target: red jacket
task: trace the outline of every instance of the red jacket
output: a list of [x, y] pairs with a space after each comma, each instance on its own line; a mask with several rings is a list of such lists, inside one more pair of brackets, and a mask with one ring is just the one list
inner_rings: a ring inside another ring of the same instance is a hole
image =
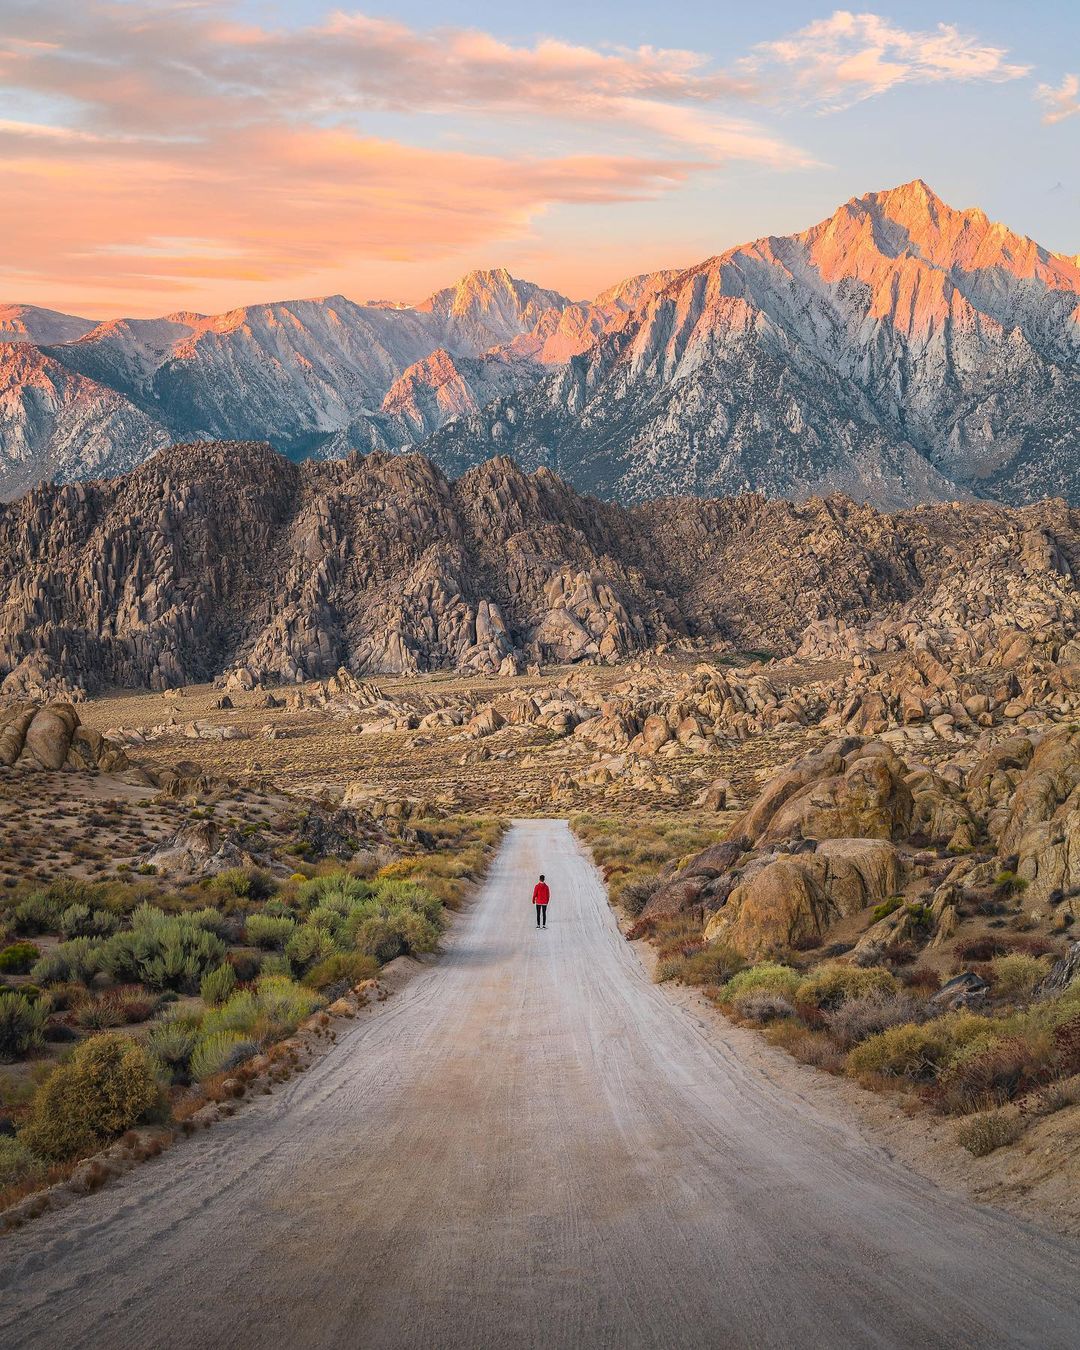
[[550, 895], [549, 888], [545, 882], [538, 882], [534, 889], [533, 896], [533, 903], [537, 905], [544, 905], [548, 904]]

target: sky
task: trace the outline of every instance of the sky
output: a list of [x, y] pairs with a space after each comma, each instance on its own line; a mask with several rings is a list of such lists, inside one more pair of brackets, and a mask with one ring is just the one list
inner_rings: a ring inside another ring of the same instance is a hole
[[611, 0], [445, 0], [333, 6], [304, 0], [0, 0], [0, 302], [37, 304], [97, 319], [191, 311], [214, 313], [261, 301], [333, 294], [414, 302], [476, 267], [496, 267], [584, 299], [636, 272], [689, 265], [748, 239], [806, 228], [849, 198], [921, 177], [954, 207], [977, 206], [1056, 252], [1080, 253], [1080, 6], [1060, 0], [900, 3], [847, 10], [825, 4]]

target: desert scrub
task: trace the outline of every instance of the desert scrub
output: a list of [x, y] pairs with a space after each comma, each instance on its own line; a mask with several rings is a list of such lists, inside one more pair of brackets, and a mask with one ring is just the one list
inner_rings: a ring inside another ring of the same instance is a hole
[[0, 952], [0, 974], [10, 974], [17, 975], [26, 974], [32, 967], [40, 954], [38, 947], [34, 943], [25, 941], [9, 945]]
[[227, 1031], [217, 1031], [200, 1038], [191, 1054], [189, 1066], [191, 1078], [199, 1082], [237, 1067], [258, 1053], [259, 1047], [256, 1041], [237, 1032]]
[[26, 1182], [35, 1181], [43, 1177], [46, 1167], [44, 1161], [31, 1151], [20, 1139], [7, 1136], [0, 1136], [0, 1191]]
[[224, 1003], [234, 991], [237, 983], [236, 972], [232, 966], [226, 963], [203, 975], [200, 987], [200, 994], [206, 1004], [212, 1006]]
[[132, 915], [132, 929], [110, 938], [101, 951], [101, 965], [114, 980], [123, 983], [144, 983], [154, 989], [168, 989], [185, 993], [197, 993], [203, 976], [223, 962], [226, 952], [225, 943], [218, 937], [182, 915], [169, 915], [150, 906], [140, 906]]
[[717, 997], [722, 1004], [733, 1004], [743, 995], [754, 991], [763, 990], [792, 999], [803, 978], [789, 966], [772, 962], [764, 962], [735, 974], [718, 992]]
[[647, 821], [636, 820], [632, 823], [616, 818], [581, 814], [572, 818], [571, 826], [577, 836], [585, 841], [604, 876], [612, 902], [625, 908], [630, 917], [637, 917], [648, 898], [647, 890], [664, 880], [657, 875], [663, 870], [673, 871], [678, 862], [701, 851], [722, 836], [715, 827], [689, 826], [683, 818], [669, 819], [654, 817]]
[[0, 1061], [8, 1062], [22, 1058], [43, 1045], [45, 1027], [47, 1019], [47, 1008], [41, 1001], [28, 999], [19, 993], [0, 992]]
[[294, 970], [302, 973], [312, 966], [327, 959], [335, 953], [336, 947], [334, 940], [326, 930], [313, 923], [307, 923], [297, 927], [285, 944], [285, 954]]
[[667, 957], [658, 964], [657, 973], [658, 980], [674, 978], [685, 984], [696, 986], [725, 984], [746, 963], [740, 954], [722, 942], [716, 942], [682, 956]]
[[915, 1082], [926, 1082], [935, 1078], [943, 1067], [965, 1046], [986, 1038], [993, 1024], [989, 1020], [972, 1013], [957, 1012], [920, 1024], [902, 1024], [873, 1035], [851, 1050], [847, 1058], [847, 1071], [854, 1076], [871, 1075], [902, 1078]]
[[893, 1027], [920, 1022], [923, 1015], [923, 1006], [908, 994], [879, 991], [850, 998], [824, 1016], [827, 1029], [839, 1046], [847, 1051], [869, 1037]]
[[86, 986], [91, 985], [101, 967], [103, 946], [100, 941], [82, 937], [61, 943], [52, 951], [40, 957], [32, 969], [32, 977], [37, 984], [69, 983], [80, 983]]
[[283, 950], [296, 928], [296, 921], [290, 917], [276, 917], [264, 914], [257, 914], [248, 916], [245, 929], [247, 941], [253, 945], [261, 948]]
[[152, 1028], [146, 1042], [146, 1048], [156, 1072], [167, 1084], [186, 1072], [188, 1064], [198, 1038], [198, 1022], [188, 1017], [174, 1017], [162, 1021]]
[[802, 981], [795, 991], [795, 998], [798, 1003], [823, 1011], [837, 1008], [849, 999], [875, 994], [895, 994], [900, 988], [894, 974], [882, 967], [860, 967], [830, 963], [820, 967]]
[[976, 1157], [985, 1156], [999, 1148], [1014, 1143], [1024, 1131], [1023, 1121], [1017, 1116], [998, 1111], [974, 1116], [957, 1127], [956, 1134], [957, 1142]]
[[36, 1154], [51, 1161], [62, 1161], [88, 1154], [161, 1109], [162, 1099], [153, 1064], [144, 1048], [120, 1032], [98, 1035], [78, 1046], [69, 1060], [60, 1064], [40, 1089], [33, 1102], [30, 1119], [18, 1138]]
[[1006, 998], [1028, 998], [1048, 972], [1049, 967], [1047, 962], [1037, 957], [1020, 953], [1012, 953], [996, 957], [989, 964], [989, 976], [994, 994]]
[[108, 910], [94, 909], [85, 904], [79, 903], [68, 906], [62, 913], [59, 923], [59, 930], [65, 938], [95, 938], [111, 936], [118, 926], [118, 918]]
[[781, 994], [765, 989], [753, 989], [736, 996], [732, 1005], [734, 1012], [743, 1020], [762, 1026], [778, 1020], [796, 1017], [796, 1011], [791, 1002]]
[[313, 967], [303, 976], [303, 985], [322, 993], [341, 985], [342, 992], [366, 980], [375, 978], [379, 971], [379, 964], [376, 959], [358, 952], [334, 953]]

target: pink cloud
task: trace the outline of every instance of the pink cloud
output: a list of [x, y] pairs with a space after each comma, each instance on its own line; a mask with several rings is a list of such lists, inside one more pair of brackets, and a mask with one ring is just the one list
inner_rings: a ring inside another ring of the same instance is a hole
[[750, 77], [765, 81], [772, 72], [781, 73], [786, 92], [833, 111], [887, 91], [900, 84], [975, 80], [1004, 81], [1026, 76], [1030, 67], [1008, 62], [1006, 49], [986, 45], [951, 24], [940, 24], [931, 31], [906, 30], [879, 15], [838, 10], [829, 17], [814, 22], [780, 40], [762, 43], [738, 66]]
[[[0, 168], [5, 186], [5, 246], [0, 289], [27, 298], [90, 289], [115, 311], [155, 312], [165, 297], [201, 308], [223, 279], [265, 284], [274, 293], [298, 289], [312, 277], [353, 271], [369, 259], [447, 259], [479, 247], [529, 239], [536, 220], [554, 206], [648, 199], [735, 158], [785, 170], [810, 163], [808, 156], [729, 108], [754, 96], [753, 79], [717, 70], [699, 53], [648, 48], [600, 50], [550, 39], [516, 46], [479, 31], [449, 28], [420, 30], [398, 22], [341, 12], [296, 31], [238, 22], [225, 4], [38, 0], [5, 17], [0, 80], [36, 109], [51, 108], [56, 117], [0, 121]], [[364, 122], [385, 113], [411, 115], [436, 144], [407, 144], [370, 133]], [[447, 131], [458, 132], [458, 148], [448, 148]]]
[[1060, 86], [1056, 88], [1045, 84], [1039, 84], [1035, 92], [1036, 99], [1043, 104], [1046, 109], [1042, 118], [1043, 123], [1049, 125], [1058, 123], [1080, 112], [1080, 77], [1071, 73], [1065, 75]]

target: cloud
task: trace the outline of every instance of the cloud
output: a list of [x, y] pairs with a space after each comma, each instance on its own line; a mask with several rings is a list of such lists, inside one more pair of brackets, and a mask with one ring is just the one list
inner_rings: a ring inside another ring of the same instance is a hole
[[747, 77], [764, 82], [770, 78], [783, 80], [784, 96], [833, 112], [887, 91], [900, 84], [982, 80], [1003, 82], [1029, 74], [1029, 67], [1008, 62], [1006, 49], [984, 45], [952, 24], [940, 24], [932, 31], [908, 31], [875, 14], [839, 10], [782, 39], [756, 45], [751, 56], [738, 64]]
[[1042, 118], [1044, 124], [1056, 124], [1080, 112], [1080, 76], [1071, 73], [1065, 75], [1060, 86], [1056, 88], [1042, 83], [1037, 86], [1034, 97], [1046, 106], [1046, 110]]
[[[298, 29], [242, 23], [224, 0], [178, 5], [162, 1], [6, 0], [0, 71], [8, 120], [0, 120], [0, 168], [5, 186], [6, 276], [76, 283], [92, 272], [99, 290], [194, 291], [199, 280], [232, 274], [286, 288], [296, 279], [376, 258], [425, 259], [528, 236], [535, 220], [551, 207], [652, 198], [734, 159], [790, 170], [811, 163], [810, 157], [743, 115], [758, 89], [751, 74], [725, 72], [700, 53], [647, 47], [599, 49], [548, 39], [517, 46], [478, 30], [447, 27], [426, 29], [340, 10]], [[10, 112], [33, 106], [33, 120]]]

